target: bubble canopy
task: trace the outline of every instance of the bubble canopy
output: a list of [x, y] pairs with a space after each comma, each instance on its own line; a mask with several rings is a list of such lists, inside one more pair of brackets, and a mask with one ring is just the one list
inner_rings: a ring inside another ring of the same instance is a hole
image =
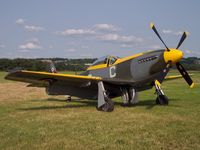
[[109, 64], [107, 63], [112, 64], [114, 64], [119, 57], [107, 55], [108, 56], [104, 56], [99, 58], [95, 61], [93, 62], [92, 66], [103, 64]]

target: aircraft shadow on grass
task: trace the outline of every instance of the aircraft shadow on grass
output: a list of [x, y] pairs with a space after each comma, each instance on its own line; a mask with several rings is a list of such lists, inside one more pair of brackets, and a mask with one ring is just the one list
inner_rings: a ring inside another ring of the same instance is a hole
[[[69, 102], [68, 102], [65, 100], [53, 98], [47, 98], [49, 99], [41, 100], [32, 100], [32, 102], [38, 102], [38, 101], [42, 102], [46, 101], [47, 102], [59, 102], [66, 103], [66, 105], [60, 106], [47, 106], [49, 105], [43, 106], [33, 107], [25, 108], [21, 108], [17, 110], [20, 110], [26, 111], [33, 110], [46, 110], [57, 109], [70, 108], [74, 108], [89, 107], [93, 107], [97, 106], [97, 101], [85, 100], [80, 99], [76, 98], [71, 100], [73, 101]], [[114, 102], [114, 104], [120, 106], [125, 107], [133, 107], [146, 106], [146, 109], [151, 109], [156, 106], [159, 106], [155, 104], [155, 100], [153, 99], [149, 100], [141, 101], [136, 104], [125, 106], [123, 106], [123, 103], [121, 102]], [[176, 107], [180, 107], [175, 105], [170, 104], [169, 106]], [[175, 101], [178, 99], [171, 99], [171, 101]], [[162, 105], [161, 107], [163, 107]]]

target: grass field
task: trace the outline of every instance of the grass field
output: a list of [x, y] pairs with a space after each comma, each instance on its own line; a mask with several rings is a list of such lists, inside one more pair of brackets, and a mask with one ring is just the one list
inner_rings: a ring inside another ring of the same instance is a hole
[[[196, 84], [194, 89], [189, 88], [183, 79], [179, 79], [162, 83], [163, 90], [170, 99], [169, 106], [159, 106], [155, 105], [155, 100], [154, 89], [140, 93], [140, 101], [137, 105], [130, 107], [120, 107], [121, 103], [120, 98], [115, 99], [115, 110], [110, 113], [96, 111], [96, 101], [84, 100], [80, 101], [76, 99], [72, 102], [66, 102], [64, 97], [51, 97], [46, 95], [44, 89], [36, 88], [27, 88], [26, 84], [17, 82], [7, 81], [4, 80], [5, 73], [0, 71], [0, 149], [87, 149], [200, 149], [200, 72], [193, 72], [194, 76], [192, 77]], [[172, 74], [180, 74], [177, 72], [172, 72]]]

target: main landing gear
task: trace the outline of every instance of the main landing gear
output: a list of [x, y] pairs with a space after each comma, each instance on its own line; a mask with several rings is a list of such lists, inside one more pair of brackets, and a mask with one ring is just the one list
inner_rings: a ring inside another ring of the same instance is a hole
[[134, 88], [123, 88], [122, 91], [122, 96], [123, 104], [121, 105], [126, 106], [131, 106], [133, 104], [137, 104], [139, 102], [138, 98], [138, 94]]
[[156, 92], [157, 96], [156, 100], [156, 104], [161, 105], [168, 105], [168, 99], [166, 95], [164, 95], [164, 93], [161, 88], [160, 86], [161, 86], [160, 82], [157, 80], [156, 79], [154, 83], [155, 83]]
[[99, 82], [98, 83], [98, 103], [97, 110], [106, 112], [110, 112], [114, 110], [114, 103], [108, 96], [106, 92], [102, 81], [101, 81]]

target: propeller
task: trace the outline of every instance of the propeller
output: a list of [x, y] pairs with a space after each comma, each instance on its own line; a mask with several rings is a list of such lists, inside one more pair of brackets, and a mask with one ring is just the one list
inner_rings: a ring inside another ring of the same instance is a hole
[[161, 83], [162, 83], [162, 82], [165, 78], [167, 74], [169, 71], [171, 64], [171, 62], [168, 62], [166, 66], [163, 70], [163, 72], [157, 80]]
[[178, 44], [176, 49], [180, 49], [179, 48], [182, 44], [183, 42], [186, 38], [188, 34], [187, 32], [184, 32]]
[[183, 66], [178, 62], [177, 64], [176, 62], [176, 66], [179, 71], [183, 77], [192, 89], [193, 85], [194, 87], [194, 83], [189, 75]]
[[156, 34], [161, 41], [165, 46], [168, 52], [169, 51], [170, 51], [166, 44], [165, 43], [162, 39], [157, 30], [155, 27], [154, 23], [150, 23], [150, 27]]
[[[168, 59], [167, 57], [168, 62], [167, 63], [171, 62], [176, 64], [176, 66], [182, 76], [192, 89], [194, 85], [194, 82], [193, 81], [185, 69], [181, 64], [179, 61], [180, 61], [180, 57], [181, 57], [182, 59], [182, 55], [180, 56], [180, 52], [182, 54], [182, 53], [179, 49], [179, 48], [182, 44], [186, 38], [188, 34], [187, 32], [184, 32], [178, 44], [176, 49], [169, 49], [165, 43], [162, 39], [157, 30], [154, 24], [152, 22], [150, 25], [151, 29], [155, 32], [158, 37], [159, 38], [166, 48], [167, 52], [163, 52], [166, 53], [168, 53]], [[168, 69], [167, 67], [166, 69]]]

